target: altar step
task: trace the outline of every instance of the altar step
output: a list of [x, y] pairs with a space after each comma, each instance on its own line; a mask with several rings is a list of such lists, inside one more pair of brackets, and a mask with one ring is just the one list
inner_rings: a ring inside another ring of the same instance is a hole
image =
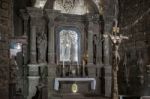
[[98, 97], [77, 97], [71, 96], [73, 97], [64, 97], [61, 99], [108, 99], [110, 98]]
[[[109, 99], [111, 98], [106, 98], [101, 96], [91, 95], [85, 95], [76, 93], [74, 94], [75, 93], [72, 93], [68, 94], [61, 94], [63, 95], [59, 96], [59, 99]], [[57, 97], [57, 99], [58, 99], [58, 98]]]

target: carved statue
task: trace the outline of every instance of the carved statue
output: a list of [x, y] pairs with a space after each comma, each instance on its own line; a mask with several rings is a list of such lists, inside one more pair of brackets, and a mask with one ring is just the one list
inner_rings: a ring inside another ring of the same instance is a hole
[[47, 37], [45, 33], [43, 32], [39, 32], [37, 35], [37, 41], [38, 55], [38, 61], [39, 63], [43, 63], [46, 62], [46, 56], [47, 42]]
[[139, 73], [140, 80], [140, 84], [143, 85], [144, 81], [144, 65], [142, 57], [141, 52], [139, 52], [139, 56], [137, 62], [138, 69]]
[[[60, 61], [64, 62], [63, 63], [63, 69], [62, 74], [65, 75], [65, 64], [66, 62], [70, 62], [69, 73], [72, 73], [74, 72], [75, 75], [75, 73], [73, 69], [72, 70], [72, 66], [71, 66], [73, 62], [77, 62], [77, 67], [78, 65], [78, 36], [76, 32], [71, 30], [63, 30], [59, 33], [60, 39]], [[79, 69], [78, 66], [77, 68]], [[73, 70], [73, 71], [73, 72], [71, 71]]]
[[102, 64], [102, 62], [101, 57], [102, 57], [100, 52], [99, 51], [101, 48], [102, 41], [105, 39], [101, 39], [99, 35], [94, 35], [93, 40], [94, 51], [97, 51], [93, 54], [96, 56], [93, 56], [97, 59], [93, 60], [98, 64]]
[[65, 61], [78, 61], [77, 56], [78, 52], [77, 48], [78, 48], [77, 42], [78, 44], [77, 39], [78, 38], [76, 33], [74, 31], [64, 30], [60, 33], [60, 60]]
[[71, 42], [71, 36], [70, 38], [69, 32], [65, 31], [67, 32], [63, 32], [63, 35], [61, 44], [63, 45], [62, 48], [62, 56], [64, 57], [61, 57], [65, 59], [64, 60], [66, 59], [66, 61], [70, 61], [70, 54], [71, 44], [72, 40]]
[[129, 75], [130, 71], [128, 66], [127, 65], [127, 61], [128, 63], [126, 52], [125, 54], [123, 64], [124, 70], [124, 74], [125, 80], [128, 86], [129, 86]]
[[140, 51], [139, 53], [139, 56], [137, 62], [137, 63], [139, 70], [140, 74], [143, 74], [144, 70], [143, 66], [144, 67], [142, 56]]

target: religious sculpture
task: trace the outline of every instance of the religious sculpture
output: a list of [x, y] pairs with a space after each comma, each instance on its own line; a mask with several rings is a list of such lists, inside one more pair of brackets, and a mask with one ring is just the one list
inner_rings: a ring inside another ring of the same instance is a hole
[[110, 37], [111, 40], [113, 44], [113, 50], [114, 50], [113, 54], [114, 58], [113, 58], [112, 73], [112, 99], [118, 99], [118, 85], [117, 78], [118, 66], [120, 61], [119, 48], [121, 43], [123, 39], [128, 39], [128, 37], [124, 36], [119, 33], [119, 27], [117, 27], [118, 23], [118, 22], [119, 21], [115, 20], [115, 27], [114, 25], [112, 34], [108, 34], [103, 36], [106, 37]]
[[46, 61], [46, 56], [47, 42], [47, 37], [45, 33], [43, 32], [39, 32], [37, 35], [37, 41], [38, 55], [38, 62], [41, 63], [45, 63]]
[[77, 39], [78, 39], [77, 35], [74, 31], [64, 30], [60, 32], [60, 60], [63, 61], [71, 61], [69, 62], [74, 61], [78, 61], [78, 56], [77, 58], [78, 54], [78, 50], [77, 47], [78, 49], [78, 44]]
[[101, 40], [100, 35], [94, 35], [93, 39], [93, 43], [95, 54], [94, 52], [95, 56], [95, 60], [93, 60], [97, 63], [95, 64], [102, 64], [102, 62], [101, 57], [102, 57], [100, 52], [98, 51], [101, 49], [101, 45], [104, 39], [102, 39]]
[[127, 62], [128, 62], [126, 53], [125, 52], [123, 64], [124, 72], [124, 76], [127, 86], [129, 86], [129, 75], [130, 71], [128, 65], [127, 67]]
[[142, 57], [141, 52], [139, 52], [139, 56], [137, 62], [138, 69], [139, 73], [140, 83], [142, 86], [144, 83], [144, 65]]
[[[59, 33], [60, 39], [60, 43], [59, 41], [60, 45], [60, 61], [64, 62], [63, 63], [62, 75], [64, 76], [65, 74], [65, 63], [68, 62], [69, 62], [70, 66], [68, 67], [69, 69], [69, 74], [72, 73], [72, 74], [76, 74], [76, 71], [72, 69], [72, 63], [77, 62], [77, 67], [78, 65], [78, 36], [76, 32], [71, 30], [63, 30]], [[78, 70], [78, 67], [77, 68]]]

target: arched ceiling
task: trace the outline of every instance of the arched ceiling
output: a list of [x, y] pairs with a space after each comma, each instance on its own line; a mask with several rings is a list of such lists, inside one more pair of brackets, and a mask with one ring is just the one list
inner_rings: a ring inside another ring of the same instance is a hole
[[99, 9], [99, 4], [100, 0], [35, 0], [34, 3], [34, 7], [41, 8], [47, 8], [52, 9], [59, 10], [63, 13], [74, 14], [83, 15], [81, 14], [90, 13], [88, 12], [93, 13], [97, 13], [99, 12], [98, 7]]

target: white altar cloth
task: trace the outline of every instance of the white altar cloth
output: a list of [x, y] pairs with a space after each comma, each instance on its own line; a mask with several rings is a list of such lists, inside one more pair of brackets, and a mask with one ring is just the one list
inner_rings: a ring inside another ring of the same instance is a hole
[[91, 89], [94, 90], [96, 89], [96, 79], [94, 78], [55, 78], [54, 88], [57, 92], [59, 90], [59, 86], [61, 81], [64, 82], [91, 82]]

